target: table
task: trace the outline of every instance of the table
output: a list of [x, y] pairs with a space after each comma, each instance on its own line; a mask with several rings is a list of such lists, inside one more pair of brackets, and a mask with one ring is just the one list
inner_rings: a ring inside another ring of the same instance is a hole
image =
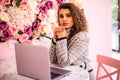
[[82, 69], [78, 68], [80, 67], [74, 66], [70, 66], [65, 68], [68, 70], [71, 70], [71, 74], [69, 76], [65, 76], [67, 77], [60, 79], [63, 80], [89, 80], [89, 74], [86, 70]]
[[[16, 65], [15, 59], [13, 58], [14, 59], [0, 60], [0, 80], [35, 80], [21, 75], [19, 75], [17, 74]], [[63, 69], [71, 70], [71, 74], [59, 80], [89, 80], [89, 73], [87, 71], [76, 66], [68, 66], [70, 67], [66, 67]]]

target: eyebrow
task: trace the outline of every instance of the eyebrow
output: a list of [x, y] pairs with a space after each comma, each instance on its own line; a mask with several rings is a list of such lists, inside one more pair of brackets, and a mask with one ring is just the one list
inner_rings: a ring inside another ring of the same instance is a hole
[[[67, 14], [73, 14], [71, 12], [69, 13], [64, 13]], [[60, 14], [59, 12], [59, 15], [62, 15], [62, 13]]]

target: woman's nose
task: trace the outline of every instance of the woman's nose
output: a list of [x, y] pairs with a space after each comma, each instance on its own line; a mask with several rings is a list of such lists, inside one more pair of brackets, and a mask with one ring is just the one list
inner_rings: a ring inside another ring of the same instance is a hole
[[67, 20], [67, 17], [63, 17], [63, 20]]

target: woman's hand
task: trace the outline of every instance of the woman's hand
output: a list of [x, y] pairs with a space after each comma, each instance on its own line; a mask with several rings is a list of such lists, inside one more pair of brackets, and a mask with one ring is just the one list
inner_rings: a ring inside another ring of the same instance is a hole
[[65, 29], [65, 28], [60, 26], [60, 27], [55, 28], [54, 31], [54, 37], [55, 39], [59, 38], [66, 37], [67, 33]]

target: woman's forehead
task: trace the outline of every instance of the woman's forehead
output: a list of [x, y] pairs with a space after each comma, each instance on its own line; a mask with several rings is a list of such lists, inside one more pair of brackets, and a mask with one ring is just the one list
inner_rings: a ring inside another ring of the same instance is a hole
[[60, 9], [59, 14], [64, 13], [71, 13], [69, 9]]

